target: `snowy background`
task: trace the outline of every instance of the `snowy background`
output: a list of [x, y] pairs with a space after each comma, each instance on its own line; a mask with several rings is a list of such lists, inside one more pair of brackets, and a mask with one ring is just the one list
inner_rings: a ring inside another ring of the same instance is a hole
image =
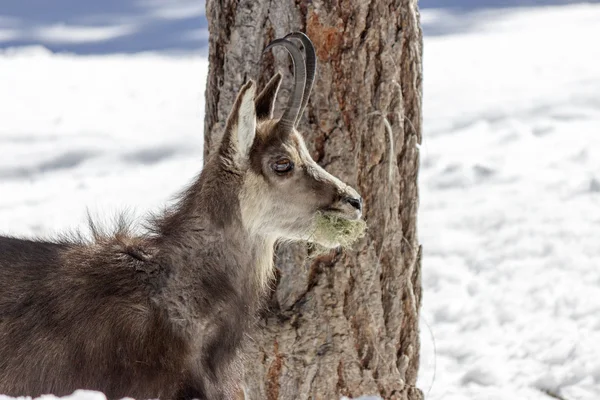
[[[458, 400], [467, 399], [600, 399], [600, 44], [600, 4], [558, 1], [422, 0], [422, 21], [425, 34], [424, 75], [424, 141], [422, 146], [420, 236], [424, 246], [422, 330], [422, 364], [419, 384], [428, 399]], [[198, 0], [105, 0], [101, 2], [74, 0], [1, 0], [0, 23], [0, 234], [45, 236], [83, 226], [87, 210], [106, 222], [119, 211], [135, 208], [138, 215], [161, 206], [197, 174], [201, 166], [207, 33], [203, 6]], [[97, 400], [94, 394], [79, 394], [78, 400]]]

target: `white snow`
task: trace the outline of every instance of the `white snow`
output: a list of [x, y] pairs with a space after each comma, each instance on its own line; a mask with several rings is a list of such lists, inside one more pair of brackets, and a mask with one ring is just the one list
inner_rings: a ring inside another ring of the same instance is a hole
[[[486, 11], [469, 15], [472, 25], [469, 32], [426, 38], [424, 61], [424, 142], [421, 148], [421, 201], [419, 230], [424, 247], [423, 274], [424, 293], [422, 339], [422, 363], [419, 385], [428, 393], [437, 364], [429, 399], [550, 399], [540, 390], [547, 389], [568, 399], [600, 399], [600, 242], [600, 45], [594, 44], [600, 36], [600, 7], [595, 4], [553, 8]], [[435, 336], [436, 355], [430, 333], [424, 323], [428, 323]]]
[[[71, 395], [62, 397], [58, 397], [51, 395], [44, 395], [38, 398], [40, 400], [56, 400], [60, 399], [65, 400], [106, 400], [106, 396], [100, 392], [84, 390], [77, 390]], [[0, 395], [0, 400], [8, 400], [15, 399], [10, 397], [6, 396]], [[30, 400], [30, 397], [18, 397], [16, 399], [23, 400]]]
[[0, 94], [0, 232], [27, 235], [49, 235], [71, 228], [85, 228], [85, 213], [88, 208], [93, 215], [109, 220], [123, 209], [149, 210], [160, 206], [174, 195], [199, 172], [202, 165], [204, 90], [207, 68], [207, 60], [195, 55], [172, 57], [154, 54], [98, 56], [53, 55], [40, 47], [3, 52], [1, 57]]
[[63, 23], [53, 25], [40, 28], [35, 30], [34, 36], [39, 40], [43, 40], [49, 43], [79, 43], [102, 42], [131, 34], [136, 30], [135, 25], [120, 25], [99, 27], [77, 26], [68, 26]]
[[[485, 10], [461, 15], [438, 10], [423, 11], [426, 24], [450, 22], [444, 35], [425, 37], [424, 74], [424, 141], [421, 150], [419, 235], [424, 245], [421, 374], [418, 382], [428, 399], [550, 399], [545, 389], [568, 399], [600, 399], [600, 151], [600, 5], [575, 5], [560, 7]], [[135, 208], [138, 215], [161, 206], [197, 174], [202, 164], [204, 88], [208, 62], [200, 56], [148, 54], [96, 56], [57, 55], [38, 47], [1, 52], [0, 64], [0, 234], [45, 235], [85, 226], [86, 209], [107, 221], [120, 210]], [[77, 392], [76, 400], [102, 400], [100, 394]]]

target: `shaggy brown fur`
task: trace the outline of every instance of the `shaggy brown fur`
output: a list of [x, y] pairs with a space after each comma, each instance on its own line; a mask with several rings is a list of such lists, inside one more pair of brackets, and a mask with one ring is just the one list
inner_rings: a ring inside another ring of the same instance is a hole
[[[278, 74], [254, 101], [254, 83], [250, 82], [242, 88], [230, 115], [221, 148], [207, 163], [200, 176], [183, 195], [175, 207], [156, 218], [149, 233], [136, 237], [123, 228], [111, 235], [95, 233], [93, 241], [68, 240], [49, 242], [0, 237], [0, 393], [13, 396], [51, 394], [66, 395], [77, 389], [101, 390], [111, 399], [124, 397], [174, 399], [232, 399], [239, 392], [242, 373], [238, 354], [245, 334], [251, 326], [260, 305], [272, 268], [273, 243], [279, 239], [300, 239], [308, 237], [311, 217], [324, 210], [344, 214], [349, 218], [360, 216], [358, 193], [324, 171], [310, 158], [297, 131], [282, 132], [271, 118], [274, 101], [281, 78]], [[273, 159], [294, 159], [296, 168], [285, 176], [272, 171]]]

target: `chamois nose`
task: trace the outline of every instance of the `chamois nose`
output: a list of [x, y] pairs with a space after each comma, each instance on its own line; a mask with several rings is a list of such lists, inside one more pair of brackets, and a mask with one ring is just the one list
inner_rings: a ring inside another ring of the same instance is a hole
[[362, 198], [358, 197], [359, 198], [350, 197], [345, 198], [345, 200], [346, 202], [359, 211], [362, 211]]

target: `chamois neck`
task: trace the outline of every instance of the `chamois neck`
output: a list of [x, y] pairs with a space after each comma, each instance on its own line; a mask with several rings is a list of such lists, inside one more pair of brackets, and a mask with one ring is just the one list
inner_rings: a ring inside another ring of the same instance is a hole
[[235, 313], [240, 320], [248, 323], [256, 316], [273, 270], [273, 254], [274, 238], [251, 234], [243, 225], [240, 211], [238, 181], [241, 177], [214, 169], [214, 165], [209, 163], [199, 178], [183, 195], [178, 203], [157, 222], [157, 244], [160, 262], [168, 265], [171, 272], [163, 298], [172, 321], [178, 321], [194, 333], [205, 315], [214, 315], [216, 309]]
[[181, 195], [178, 201], [160, 217], [156, 221], [156, 230], [160, 237], [178, 237], [190, 234], [190, 231], [209, 230], [213, 232], [222, 232], [229, 229], [241, 229], [241, 216], [239, 200], [239, 193], [242, 178], [238, 175], [227, 171], [220, 165], [218, 157], [213, 157], [206, 165], [201, 174]]

